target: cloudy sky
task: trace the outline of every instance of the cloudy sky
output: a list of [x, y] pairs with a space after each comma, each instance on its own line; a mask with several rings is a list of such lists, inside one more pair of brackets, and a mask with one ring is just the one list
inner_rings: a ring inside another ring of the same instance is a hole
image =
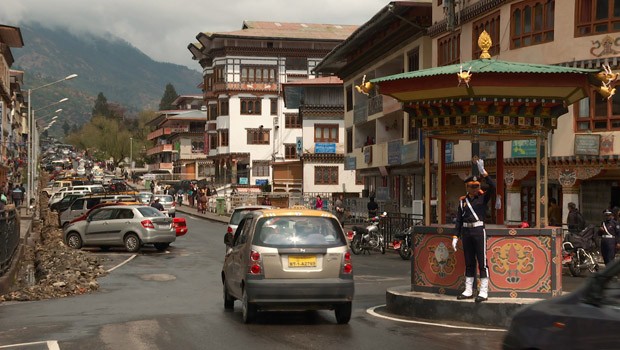
[[389, 0], [232, 0], [225, 1], [211, 0], [0, 0], [0, 24], [16, 26], [31, 23], [37, 23], [47, 26], [58, 26], [67, 27], [76, 34], [87, 32], [96, 34], [108, 32], [124, 39], [157, 61], [168, 62], [185, 65], [193, 69], [200, 69], [198, 63], [191, 60], [191, 55], [187, 48], [188, 44], [196, 41], [195, 37], [200, 32], [212, 32], [240, 30], [243, 20], [311, 23], [348, 24], [362, 25], [388, 4]]

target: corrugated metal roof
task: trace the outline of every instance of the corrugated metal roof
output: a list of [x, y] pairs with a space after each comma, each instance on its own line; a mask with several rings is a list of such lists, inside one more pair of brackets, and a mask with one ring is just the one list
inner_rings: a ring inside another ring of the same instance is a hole
[[241, 30], [226, 32], [202, 33], [209, 37], [243, 37], [266, 38], [310, 39], [343, 40], [350, 36], [358, 27], [357, 25], [322, 24], [310, 23], [297, 23], [275, 22], [249, 21], [244, 21], [243, 26]]
[[339, 85], [343, 84], [343, 81], [339, 78], [335, 76], [329, 76], [325, 77], [319, 77], [312, 79], [307, 79], [290, 82], [284, 83], [281, 85]]
[[0, 42], [4, 43], [10, 47], [14, 47], [21, 48], [24, 44], [20, 29], [21, 28], [5, 25], [0, 25]]
[[470, 73], [523, 73], [558, 74], [565, 73], [588, 74], [599, 72], [601, 70], [575, 68], [551, 65], [525, 63], [504, 61], [491, 59], [478, 59], [462, 63], [447, 66], [437, 67], [416, 71], [402, 73], [394, 75], [372, 79], [371, 82], [376, 83], [405, 79], [418, 78], [443, 75], [452, 75], [464, 71], [470, 70]]

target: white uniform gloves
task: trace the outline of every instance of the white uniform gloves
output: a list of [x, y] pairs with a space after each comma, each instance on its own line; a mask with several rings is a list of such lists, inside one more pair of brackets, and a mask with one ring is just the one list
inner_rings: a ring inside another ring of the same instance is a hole
[[457, 245], [458, 239], [457, 237], [453, 237], [452, 242], [452, 246], [454, 251], [456, 252], [457, 250]]
[[484, 162], [482, 159], [478, 159], [476, 162], [476, 164], [478, 168], [480, 175], [487, 176], [488, 174], [484, 167]]

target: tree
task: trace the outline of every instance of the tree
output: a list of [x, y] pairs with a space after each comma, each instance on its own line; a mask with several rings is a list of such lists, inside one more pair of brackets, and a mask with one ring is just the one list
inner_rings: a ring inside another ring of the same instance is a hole
[[100, 92], [97, 97], [94, 107], [92, 111], [92, 117], [94, 118], [98, 116], [111, 117], [112, 113], [110, 109], [106, 98], [103, 94], [104, 93]]
[[174, 87], [170, 82], [166, 86], [164, 94], [161, 99], [159, 106], [159, 110], [170, 110], [174, 108], [172, 104], [178, 97], [179, 96], [176, 91]]
[[133, 136], [131, 132], [125, 128], [123, 124], [116, 119], [113, 119], [102, 116], [97, 116], [92, 119], [90, 123], [84, 125], [80, 131], [73, 133], [66, 138], [67, 142], [76, 146], [81, 149], [92, 149], [97, 150], [102, 159], [113, 158], [117, 166], [126, 158], [130, 156], [130, 140]]
[[67, 120], [65, 120], [62, 126], [63, 131], [65, 136], [67, 136], [68, 135], [71, 128]]

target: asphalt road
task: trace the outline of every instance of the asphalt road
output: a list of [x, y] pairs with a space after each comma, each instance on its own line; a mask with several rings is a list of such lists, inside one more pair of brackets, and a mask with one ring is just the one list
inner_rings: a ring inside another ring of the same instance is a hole
[[224, 224], [211, 222], [185, 214], [178, 213], [188, 219], [189, 233], [175, 242], [167, 252], [161, 253], [152, 248], [146, 248], [134, 256], [119, 249], [104, 253], [96, 249], [88, 250], [105, 259], [105, 267], [112, 270], [108, 276], [100, 279], [100, 290], [92, 294], [45, 301], [4, 303], [0, 305], [0, 349], [238, 349], [250, 346], [254, 349], [376, 349], [384, 348], [419, 349], [499, 349], [504, 332], [500, 330], [490, 330], [453, 327], [415, 323], [411, 320], [392, 319], [378, 308], [379, 317], [367, 311], [385, 303], [385, 292], [389, 287], [409, 284], [410, 264], [394, 253], [353, 256], [356, 286], [353, 315], [349, 325], [337, 325], [332, 311], [304, 312], [275, 312], [261, 313], [256, 323], [248, 325], [242, 323], [240, 302], [236, 301], [234, 312], [224, 311], [220, 273], [225, 250], [223, 242]]

